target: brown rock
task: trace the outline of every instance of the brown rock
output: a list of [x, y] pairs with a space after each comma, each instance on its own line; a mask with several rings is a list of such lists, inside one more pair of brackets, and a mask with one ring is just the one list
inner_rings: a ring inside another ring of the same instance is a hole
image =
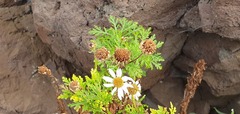
[[229, 110], [233, 109], [234, 110], [234, 114], [236, 114], [240, 113], [240, 107], [239, 109], [240, 105], [240, 96], [238, 97], [237, 98], [232, 100], [230, 103], [228, 107], [228, 111]]
[[[147, 103], [148, 103], [154, 108], [156, 108], [156, 105], [159, 105], [169, 107], [169, 103], [172, 102], [174, 106], [176, 106], [178, 112], [180, 109], [180, 104], [183, 98], [184, 87], [185, 84], [181, 78], [177, 78], [169, 77], [162, 81], [161, 81], [155, 85], [151, 88], [149, 94], [146, 96], [151, 96], [150, 101], [148, 98], [146, 102]], [[202, 100], [199, 92], [198, 89], [194, 96], [191, 100], [188, 109], [188, 113], [193, 112], [199, 114], [208, 114], [210, 110], [210, 105], [206, 100]], [[156, 104], [153, 103], [155, 102]]]
[[202, 114], [209, 114], [210, 110], [210, 104], [206, 101], [202, 101], [198, 99], [199, 100], [196, 100], [192, 99], [189, 106], [188, 110], [189, 114], [191, 111], [191, 113]]
[[9, 7], [18, 5], [22, 5], [31, 0], [0, 0], [0, 7]]
[[181, 70], [186, 72], [190, 74], [193, 70], [193, 68], [196, 63], [194, 62], [195, 61], [185, 56], [181, 55], [175, 59], [173, 63], [174, 63], [175, 66]]
[[165, 29], [170, 28], [176, 25], [178, 20], [181, 18], [181, 17], [187, 10], [188, 5], [190, 5], [194, 3], [194, 1], [188, 0], [169, 1], [169, 0], [160, 1], [156, 0], [148, 0], [150, 1], [145, 1], [143, 7], [137, 12], [132, 15], [131, 19], [132, 19], [146, 26], [150, 26], [155, 27], [159, 29]]
[[0, 8], [0, 46], [1, 44], [0, 53], [0, 108], [0, 114], [17, 114], [21, 113], [30, 114], [49, 114], [58, 112], [56, 99], [55, 92], [52, 86], [49, 78], [37, 74], [32, 77], [32, 73], [36, 70], [35, 68], [40, 65], [45, 64], [51, 68], [54, 75], [59, 79], [63, 75], [66, 68], [64, 66], [64, 61], [60, 59], [53, 53], [50, 50], [46, 45], [42, 43], [36, 34], [33, 24], [33, 18], [31, 14], [26, 14], [25, 12], [26, 8], [29, 8], [29, 5], [24, 5], [7, 8]]
[[192, 29], [193, 31], [197, 29], [202, 28], [202, 26], [201, 19], [199, 14], [199, 10], [198, 6], [195, 6], [189, 10], [185, 13], [183, 18], [182, 18], [180, 23], [180, 27], [189, 29], [190, 30]]
[[177, 107], [177, 110], [179, 110], [181, 101], [183, 97], [184, 85], [183, 80], [179, 78], [172, 78], [170, 77], [166, 79], [162, 81], [161, 81], [155, 85], [150, 89], [150, 94], [155, 102], [160, 105], [163, 106], [170, 107], [170, 102], [174, 103], [172, 104]]
[[[240, 92], [238, 89], [240, 86], [240, 76], [239, 57], [240, 42], [238, 41], [234, 41], [222, 38], [220, 36], [212, 34], [207, 34], [199, 32], [195, 34], [194, 34], [187, 40], [186, 44], [183, 48], [183, 52], [185, 57], [180, 56], [182, 57], [179, 58], [174, 62], [176, 66], [186, 72], [189, 72], [189, 68], [193, 64], [189, 61], [196, 61], [200, 59], [205, 59], [208, 66], [207, 69], [204, 74], [203, 80], [207, 82], [207, 83], [211, 89], [212, 93], [216, 96], [235, 95], [239, 94]], [[187, 59], [184, 58], [189, 58]], [[184, 66], [182, 67], [183, 64]]]
[[103, 2], [91, 2], [83, 1], [85, 2], [77, 1], [67, 1], [63, 0], [59, 1], [53, 0], [48, 1], [32, 1], [34, 21], [35, 26], [38, 33], [43, 42], [49, 45], [56, 54], [61, 57], [67, 60], [76, 66], [83, 71], [89, 72], [93, 65], [93, 57], [88, 51], [88, 45], [89, 41], [92, 37], [88, 34], [89, 28], [90, 30], [89, 24], [96, 20], [99, 14], [95, 8], [99, 5], [103, 4]]
[[200, 0], [198, 5], [203, 29], [204, 32], [212, 33], [216, 33], [222, 36], [229, 38], [238, 39], [239, 41], [240, 37], [240, 29], [239, 25], [240, 21], [240, 13], [239, 15], [240, 10], [239, 8], [240, 4], [239, 0], [214, 0], [212, 1]]
[[193, 31], [197, 29], [202, 28], [203, 31], [209, 33], [215, 33], [227, 38], [237, 39], [239, 40], [240, 31], [239, 26], [240, 18], [239, 20], [240, 15], [238, 12], [240, 11], [239, 6], [240, 6], [240, 2], [237, 0], [227, 0], [229, 1], [223, 0], [216, 0], [212, 1], [204, 0], [200, 0], [197, 5], [196, 5], [186, 12], [183, 17], [180, 21], [180, 27], [186, 28], [187, 30], [185, 31]]

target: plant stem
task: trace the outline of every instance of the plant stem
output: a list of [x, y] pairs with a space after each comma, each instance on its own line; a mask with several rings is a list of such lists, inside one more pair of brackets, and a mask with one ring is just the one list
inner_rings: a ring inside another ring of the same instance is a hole
[[134, 62], [135, 61], [143, 55], [143, 54], [142, 52], [139, 56], [129, 62], [128, 64]]
[[180, 105], [181, 109], [180, 107], [180, 114], [187, 114], [187, 111], [189, 103], [191, 98], [193, 98], [197, 88], [200, 84], [202, 80], [203, 75], [203, 71], [206, 69], [205, 65], [206, 65], [205, 61], [202, 59], [200, 60], [195, 64], [193, 72], [190, 77], [187, 78], [187, 82], [186, 87], [184, 91], [184, 97]]

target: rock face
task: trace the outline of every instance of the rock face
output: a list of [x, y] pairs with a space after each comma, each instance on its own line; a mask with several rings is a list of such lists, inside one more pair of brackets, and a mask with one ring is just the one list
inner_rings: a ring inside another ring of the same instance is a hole
[[[191, 35], [190, 35], [185, 44], [183, 48], [183, 52], [174, 62], [175, 66], [183, 71], [187, 72], [191, 72], [194, 64], [194, 61], [196, 61], [202, 58], [206, 60], [207, 65], [207, 69], [204, 73], [203, 79], [209, 87], [210, 91], [212, 95], [208, 94], [208, 96], [214, 96], [212, 98], [208, 98], [207, 95], [201, 97], [207, 99], [209, 103], [213, 106], [217, 106], [221, 104], [226, 101], [222, 98], [222, 102], [220, 102], [216, 100], [213, 100], [217, 97], [224, 97], [228, 99], [229, 100], [233, 98], [234, 97], [229, 97], [232, 96], [239, 95], [240, 93], [239, 89], [240, 85], [240, 66], [239, 60], [240, 51], [239, 53], [240, 46], [240, 42], [238, 41], [220, 37], [219, 35], [199, 32], [197, 32]], [[229, 96], [228, 98], [225, 96]], [[203, 88], [206, 89], [208, 88]], [[215, 103], [212, 102], [214, 101]]]
[[[212, 93], [216, 96], [236, 95], [240, 94], [240, 92], [238, 88], [240, 87], [240, 59], [239, 57], [240, 53], [239, 48], [240, 50], [240, 42], [238, 41], [230, 40], [225, 38], [221, 38], [220, 36], [214, 34], [210, 34], [198, 32], [198, 33], [191, 35], [186, 42], [185, 46], [183, 48], [183, 56], [179, 57], [175, 62], [175, 65], [181, 69], [186, 71], [187, 72], [192, 71], [188, 68], [190, 67], [191, 68], [193, 62], [188, 62], [191, 61], [195, 61], [202, 58], [205, 59], [208, 67], [204, 74], [203, 80], [207, 82], [211, 89]], [[186, 66], [187, 67], [182, 67], [182, 66]]]
[[1, 55], [0, 56], [0, 114], [17, 114], [21, 113], [30, 114], [43, 114], [58, 113], [57, 104], [55, 95], [55, 91], [51, 85], [50, 79], [45, 76], [36, 74], [33, 78], [31, 74], [35, 71], [37, 66], [44, 64], [51, 68], [54, 75], [61, 77], [66, 69], [64, 64], [64, 60], [58, 58], [55, 54], [51, 52], [47, 45], [42, 43], [42, 42], [36, 34], [37, 34], [33, 25], [33, 19], [30, 8], [29, 3], [21, 6], [5, 7], [0, 7], [0, 51]]
[[205, 32], [216, 33], [222, 36], [235, 39], [240, 39], [240, 29], [239, 25], [240, 19], [240, 14], [236, 12], [240, 12], [239, 5], [240, 5], [240, 1], [236, 0], [227, 0], [229, 1], [221, 0], [216, 0], [212, 1], [200, 0], [199, 4], [198, 4], [201, 20], [204, 33]]
[[[147, 72], [147, 76], [141, 80], [142, 88], [148, 91], [148, 98], [157, 104], [168, 106], [169, 102], [173, 101], [177, 106], [182, 98], [185, 81], [185, 77], [192, 71], [192, 67], [198, 59], [205, 59], [208, 66], [204, 74], [204, 81], [190, 105], [189, 112], [206, 113], [210, 113], [210, 107], [217, 106], [226, 106], [227, 110], [231, 108], [239, 107], [239, 102], [240, 89], [239, 91], [240, 83], [240, 40], [239, 13], [240, 2], [237, 0], [162, 0], [120, 0], [35, 0], [0, 0], [0, 59], [0, 113], [8, 114], [23, 113], [30, 114], [35, 113], [48, 114], [57, 112], [57, 106], [54, 91], [48, 78], [40, 75], [30, 78], [35, 67], [40, 65], [45, 64], [50, 68], [55, 76], [60, 79], [62, 75], [68, 75], [80, 71], [80, 74], [88, 74], [93, 65], [93, 54], [89, 53], [89, 40], [95, 38], [87, 33], [95, 25], [102, 26], [110, 26], [106, 19], [111, 15], [118, 17], [124, 17], [136, 21], [146, 27], [152, 27], [154, 35], [156, 33], [157, 40], [165, 42], [162, 48], [158, 50], [166, 60], [162, 64], [164, 69], [160, 71], [155, 70]], [[235, 113], [240, 113], [237, 109]], [[160, 80], [166, 77], [166, 79]]]
[[221, 0], [216, 0], [212, 1], [204, 0], [200, 0], [198, 4], [198, 5], [187, 11], [182, 20], [180, 26], [193, 29], [197, 29], [202, 28], [203, 31], [209, 33], [215, 33], [220, 35], [224, 37], [235, 39], [239, 40], [240, 29], [239, 25], [240, 19], [239, 20], [240, 15], [238, 12], [240, 11], [239, 7], [240, 3], [238, 0], [227, 0], [229, 1]]

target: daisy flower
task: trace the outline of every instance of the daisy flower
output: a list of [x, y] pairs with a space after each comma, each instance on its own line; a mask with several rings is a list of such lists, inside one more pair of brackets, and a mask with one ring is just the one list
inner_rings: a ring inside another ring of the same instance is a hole
[[141, 89], [141, 86], [139, 82], [140, 81], [136, 81], [136, 83], [134, 80], [130, 80], [132, 81], [132, 85], [131, 83], [132, 87], [129, 87], [127, 88], [129, 93], [129, 97], [131, 100], [133, 96], [137, 101], [141, 95], [140, 93]]
[[133, 79], [127, 76], [123, 76], [122, 78], [122, 71], [121, 69], [117, 69], [116, 73], [116, 75], [112, 69], [108, 69], [109, 73], [111, 76], [112, 77], [107, 76], [103, 76], [103, 78], [106, 82], [110, 82], [106, 84], [103, 85], [106, 87], [114, 87], [114, 88], [111, 93], [113, 95], [117, 90], [117, 93], [118, 97], [121, 101], [124, 96], [124, 94], [128, 94], [128, 89], [126, 88], [131, 87], [132, 87], [131, 85], [126, 82], [129, 80], [133, 80]]

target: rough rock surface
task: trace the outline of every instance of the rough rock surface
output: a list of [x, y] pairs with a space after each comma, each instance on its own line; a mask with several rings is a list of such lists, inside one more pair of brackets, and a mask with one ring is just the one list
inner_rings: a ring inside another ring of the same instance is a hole
[[158, 104], [168, 107], [170, 106], [170, 101], [173, 102], [174, 106], [177, 106], [177, 110], [179, 110], [179, 108], [182, 98], [183, 98], [184, 84], [183, 80], [179, 78], [168, 78], [158, 83], [153, 87], [150, 89], [150, 93], [153, 97], [153, 98], [157, 103]]
[[197, 61], [199, 59], [205, 59], [208, 67], [204, 74], [203, 80], [207, 82], [211, 89], [212, 94], [216, 96], [236, 95], [240, 94], [239, 88], [240, 86], [240, 57], [239, 59], [240, 53], [240, 42], [224, 38], [222, 38], [216, 34], [212, 34], [197, 32], [197, 33], [190, 36], [186, 42], [186, 43], [183, 48], [183, 55], [176, 59], [176, 61], [174, 62], [177, 67], [187, 72], [192, 72], [191, 68], [193, 64], [193, 61]]
[[214, 0], [210, 1], [204, 0], [200, 0], [199, 4], [198, 4], [201, 20], [204, 33], [205, 32], [216, 33], [222, 36], [235, 39], [240, 39], [240, 24], [239, 26], [240, 20], [240, 11], [239, 7], [240, 5], [240, 1], [238, 0]]
[[[183, 48], [183, 52], [180, 56], [175, 59], [174, 64], [177, 68], [184, 72], [191, 73], [194, 64], [197, 60], [201, 59], [205, 59], [207, 65], [207, 69], [204, 73], [203, 79], [208, 87], [205, 86], [202, 91], [201, 97], [205, 100], [212, 106], [226, 106], [228, 102], [234, 102], [235, 96], [239, 96], [240, 92], [239, 90], [240, 84], [240, 59], [239, 57], [240, 53], [239, 48], [240, 50], [240, 42], [237, 40], [233, 40], [226, 38], [220, 36], [215, 34], [203, 33], [200, 31], [190, 35], [185, 44]], [[232, 103], [231, 107], [237, 107], [237, 104], [238, 103]], [[229, 106], [227, 109], [228, 110], [232, 109]], [[211, 92], [211, 94], [208, 93]], [[208, 90], [210, 91], [205, 91]]]
[[[180, 108], [180, 104], [183, 98], [185, 86], [184, 80], [182, 78], [172, 77], [171, 76], [163, 80], [158, 83], [153, 87], [152, 87], [147, 95], [147, 96], [151, 96], [150, 100], [155, 101], [156, 104], [160, 104], [162, 106], [169, 107], [170, 105], [170, 101], [172, 102], [175, 107], [176, 105], [176, 107], [179, 112]], [[199, 91], [197, 91], [194, 97], [191, 101], [188, 109], [188, 113], [195, 112], [193, 113], [202, 114], [208, 114], [210, 111], [210, 105], [207, 100], [202, 99]], [[155, 106], [153, 105], [148, 105], [151, 106]], [[155, 107], [152, 108], [156, 108], [156, 105]]]
[[47, 114], [54, 113], [58, 112], [54, 88], [52, 88], [50, 79], [45, 76], [36, 74], [32, 78], [32, 74], [36, 69], [36, 67], [45, 64], [52, 69], [53, 74], [60, 77], [64, 74], [65, 69], [64, 61], [58, 58], [55, 54], [51, 52], [49, 48], [44, 44], [42, 42], [36, 34], [33, 24], [33, 18], [31, 13], [29, 5], [24, 5], [20, 6], [16, 6], [10, 7], [0, 8], [0, 54], [1, 52], [0, 59], [0, 114], [18, 114], [22, 113], [27, 114]]
[[183, 28], [186, 28], [194, 30], [201, 28], [202, 28], [201, 18], [200, 18], [199, 14], [199, 10], [198, 6], [195, 6], [189, 10], [185, 13], [183, 18], [182, 18], [179, 26]]
[[187, 11], [182, 20], [180, 26], [192, 29], [197, 29], [201, 28], [205, 32], [211, 33], [215, 33], [227, 38], [230, 38], [239, 40], [240, 38], [240, 29], [239, 25], [240, 21], [240, 13], [239, 15], [240, 10], [239, 8], [240, 4], [239, 0], [200, 0], [197, 6]]
[[[236, 114], [240, 112], [240, 107], [239, 109], [240, 105], [240, 97], [236, 97], [238, 98], [233, 99], [231, 103], [228, 105], [228, 109], [235, 109], [234, 110], [234, 111]], [[229, 111], [230, 110], [228, 110], [228, 111]]]

